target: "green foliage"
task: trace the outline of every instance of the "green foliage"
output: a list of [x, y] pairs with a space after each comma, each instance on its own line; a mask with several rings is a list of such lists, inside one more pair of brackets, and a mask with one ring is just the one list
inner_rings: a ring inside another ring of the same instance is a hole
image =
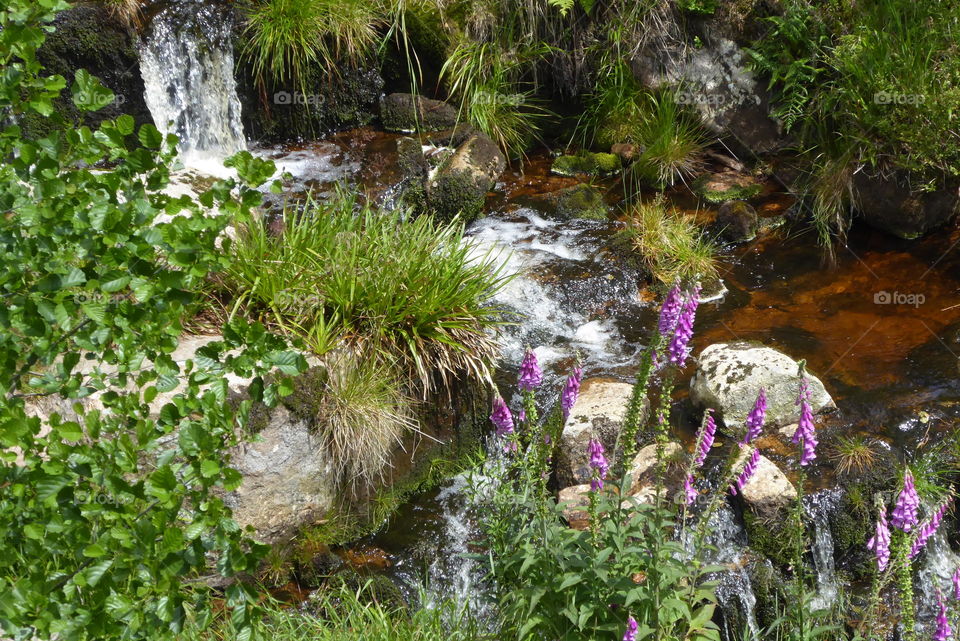
[[677, 6], [682, 10], [697, 14], [710, 15], [714, 14], [717, 8], [717, 0], [677, 0]]
[[305, 92], [304, 81], [311, 66], [321, 66], [329, 75], [339, 75], [339, 68], [345, 64], [359, 64], [371, 54], [378, 40], [377, 27], [383, 18], [378, 11], [379, 3], [361, 0], [245, 0], [242, 6], [245, 23], [242, 55], [252, 61], [254, 71], [262, 83], [268, 79], [280, 83], [287, 82], [297, 84]]
[[[288, 384], [266, 385], [263, 376], [272, 370], [294, 375], [304, 366], [303, 358], [259, 326], [238, 320], [223, 327], [223, 339], [209, 343], [183, 364], [172, 359], [185, 323], [198, 307], [197, 289], [210, 272], [223, 268], [230, 242], [223, 232], [231, 220], [244, 220], [261, 198], [255, 189], [275, 168], [244, 153], [233, 162], [243, 182], [218, 181], [196, 201], [164, 195], [176, 140], [147, 125], [135, 133], [133, 118], [124, 115], [92, 131], [85, 127], [53, 133], [37, 141], [22, 141], [18, 127], [7, 123], [0, 138], [0, 244], [3, 309], [0, 313], [0, 369], [5, 386], [0, 405], [0, 629], [17, 638], [173, 639], [194, 611], [201, 627], [208, 617], [206, 588], [184, 584], [183, 578], [207, 572], [211, 562], [224, 577], [253, 570], [264, 550], [243, 535], [220, 497], [238, 486], [241, 476], [229, 467], [228, 455], [253, 401], [272, 403]], [[10, 0], [0, 12], [0, 103], [16, 116], [48, 115], [66, 83], [62, 77], [44, 77], [35, 55], [55, 11], [67, 8], [66, 2]], [[242, 637], [247, 638], [257, 610], [255, 594], [240, 581], [226, 589], [228, 609]], [[77, 108], [93, 110], [113, 96], [86, 72], [78, 72], [71, 93]], [[234, 405], [227, 402], [227, 375], [252, 379], [251, 398]], [[208, 208], [218, 208], [222, 216], [207, 215]]]
[[273, 234], [264, 220], [255, 221], [239, 230], [230, 263], [218, 278], [220, 295], [226, 296], [231, 315], [240, 312], [304, 340], [313, 352], [322, 356], [342, 346], [363, 354], [378, 353], [383, 360], [418, 378], [421, 392], [433, 389], [437, 376], [444, 384], [464, 373], [485, 381], [497, 344], [488, 331], [503, 323], [501, 311], [488, 301], [508, 280], [491, 254], [477, 256], [474, 247], [465, 241], [460, 223], [438, 223], [426, 215], [408, 221], [405, 211], [378, 212], [366, 205], [360, 208], [355, 195], [343, 192], [326, 203], [309, 203], [302, 211], [287, 210], [283, 216], [283, 233]]
[[613, 154], [605, 153], [595, 153], [583, 151], [575, 155], [564, 155], [555, 159], [550, 169], [553, 173], [564, 176], [575, 176], [579, 174], [593, 177], [608, 176], [619, 172], [621, 168], [621, 162], [619, 157]]
[[651, 201], [637, 204], [628, 211], [627, 233], [653, 276], [662, 283], [669, 285], [676, 282], [692, 282], [710, 280], [717, 277], [716, 248], [692, 218], [668, 208], [662, 195]]

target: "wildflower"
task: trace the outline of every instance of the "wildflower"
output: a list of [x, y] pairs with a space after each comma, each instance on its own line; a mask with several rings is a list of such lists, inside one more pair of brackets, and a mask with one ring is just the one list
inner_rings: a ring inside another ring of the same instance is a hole
[[543, 374], [534, 352], [528, 348], [520, 366], [519, 374], [518, 387], [522, 390], [527, 391], [531, 391], [540, 386], [543, 381]]
[[928, 521], [922, 525], [911, 547], [908, 558], [913, 559], [921, 551], [929, 539], [937, 531], [950, 504], [949, 500], [941, 505], [933, 514]]
[[676, 328], [677, 322], [680, 314], [683, 301], [679, 284], [676, 284], [668, 293], [661, 308], [658, 324], [658, 331], [661, 336], [666, 337], [670, 336]]
[[760, 455], [758, 449], [754, 448], [751, 455], [746, 464], [733, 485], [730, 486], [730, 491], [732, 495], [736, 495], [749, 481], [755, 472], [759, 462]]
[[809, 401], [810, 394], [807, 380], [802, 375], [800, 385], [800, 391], [796, 402], [800, 407], [800, 416], [798, 427], [793, 436], [792, 440], [794, 444], [802, 442], [802, 450], [800, 462], [800, 466], [806, 466], [816, 458], [815, 448], [818, 444], [815, 433], [812, 407]]
[[960, 567], [958, 567], [952, 577], [952, 581], [954, 589], [954, 595], [956, 600], [960, 600]]
[[685, 480], [684, 487], [686, 505], [692, 505], [699, 493], [694, 489], [693, 484], [694, 478], [692, 474], [688, 474]]
[[936, 629], [933, 637], [933, 641], [947, 641], [953, 638], [952, 632], [950, 628], [946, 605], [943, 599], [942, 594], [938, 588], [937, 593], [937, 601], [939, 609], [936, 619]]
[[686, 298], [678, 318], [676, 330], [667, 350], [668, 361], [682, 367], [690, 352], [689, 342], [693, 335], [693, 325], [699, 301], [699, 295], [701, 288], [695, 285]]
[[898, 528], [905, 532], [910, 532], [917, 523], [918, 520], [917, 515], [919, 504], [919, 498], [916, 491], [912, 474], [909, 469], [905, 473], [903, 488], [899, 496], [892, 515], [891, 522], [893, 526]]
[[713, 445], [715, 437], [716, 427], [715, 421], [712, 414], [713, 409], [707, 409], [705, 416], [697, 441], [697, 447], [696, 456], [692, 466], [698, 468], [703, 465], [709, 452]]
[[502, 397], [498, 396], [493, 403], [493, 410], [489, 418], [496, 427], [498, 436], [504, 436], [514, 432], [514, 424], [512, 415], [506, 403]]
[[571, 410], [575, 404], [579, 394], [583, 371], [581, 367], [575, 367], [571, 376], [567, 378], [561, 397], [561, 403], [564, 420], [568, 417]]
[[605, 451], [601, 442], [596, 439], [591, 439], [588, 445], [588, 452], [590, 455], [590, 466], [594, 471], [593, 477], [591, 481], [591, 491], [597, 491], [602, 490], [604, 486], [603, 483], [609, 468], [605, 455]]
[[747, 430], [743, 440], [740, 444], [745, 445], [757, 438], [761, 434], [762, 428], [765, 422], [765, 416], [767, 408], [765, 389], [761, 387], [753, 408], [749, 414], [745, 422]]
[[889, 562], [890, 556], [890, 533], [887, 521], [887, 511], [885, 506], [880, 513], [879, 519], [876, 525], [875, 535], [867, 543], [867, 548], [875, 552], [877, 560], [878, 571], [883, 572], [886, 568]]
[[638, 625], [635, 619], [631, 616], [628, 617], [627, 627], [623, 637], [622, 641], [636, 641], [637, 637], [638, 629]]

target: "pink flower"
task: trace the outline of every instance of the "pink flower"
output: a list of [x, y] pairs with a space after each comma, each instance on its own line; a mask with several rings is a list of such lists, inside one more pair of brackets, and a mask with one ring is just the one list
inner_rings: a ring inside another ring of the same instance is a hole
[[754, 448], [751, 455], [746, 464], [733, 485], [730, 486], [730, 494], [737, 495], [749, 481], [755, 472], [759, 462], [760, 455], [758, 449]]
[[528, 348], [521, 364], [519, 372], [519, 379], [517, 384], [520, 389], [526, 391], [531, 391], [541, 385], [543, 381], [543, 374], [534, 352]]
[[797, 429], [792, 438], [793, 443], [802, 443], [802, 450], [800, 462], [800, 466], [806, 466], [816, 458], [815, 448], [819, 444], [816, 438], [812, 407], [809, 401], [810, 392], [806, 378], [801, 376], [800, 391], [796, 402], [800, 407], [800, 417]]
[[696, 469], [703, 465], [715, 440], [716, 425], [712, 413], [713, 409], [707, 409], [703, 421], [700, 431], [698, 435], [696, 455], [693, 464]]
[[917, 523], [918, 519], [917, 515], [919, 506], [919, 498], [916, 491], [912, 474], [908, 468], [905, 473], [903, 488], [899, 496], [892, 515], [891, 522], [893, 526], [898, 528], [905, 532], [910, 532]]
[[744, 438], [741, 442], [741, 445], [745, 445], [751, 442], [755, 439], [760, 436], [765, 420], [765, 416], [767, 408], [765, 389], [761, 388], [754, 405], [745, 422], [747, 429]]
[[698, 492], [694, 489], [693, 484], [694, 478], [692, 474], [688, 474], [684, 482], [685, 502], [687, 506], [692, 505], [698, 496]]
[[885, 506], [880, 513], [879, 519], [876, 525], [875, 535], [867, 543], [867, 548], [875, 552], [877, 560], [878, 569], [881, 573], [886, 569], [890, 558], [890, 533], [887, 521], [887, 511]]

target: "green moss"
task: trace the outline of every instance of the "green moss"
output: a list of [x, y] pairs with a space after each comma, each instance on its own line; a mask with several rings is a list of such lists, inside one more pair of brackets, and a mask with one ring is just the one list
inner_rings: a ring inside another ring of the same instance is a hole
[[581, 174], [591, 176], [607, 176], [618, 172], [622, 167], [620, 158], [614, 154], [582, 152], [575, 155], [566, 155], [558, 157], [553, 163], [551, 169], [552, 173], [563, 176], [575, 176]]
[[745, 527], [748, 538], [748, 544], [751, 549], [767, 558], [778, 568], [786, 568], [792, 563], [792, 551], [783, 542], [790, 540], [791, 535], [783, 522], [768, 522], [760, 518], [748, 510], [744, 510], [743, 515]]
[[598, 220], [608, 220], [608, 209], [599, 190], [586, 183], [581, 183], [561, 190], [552, 195], [551, 199], [556, 206], [558, 216], [569, 219], [574, 218]]
[[712, 190], [707, 187], [710, 177], [709, 175], [704, 175], [697, 179], [692, 186], [692, 190], [705, 201], [712, 203], [718, 204], [733, 200], [749, 200], [759, 195], [762, 190], [762, 186], [758, 184], [738, 186], [733, 186], [725, 190]]
[[431, 2], [421, 2], [408, 7], [404, 14], [405, 26], [405, 33], [410, 45], [417, 54], [419, 63], [439, 68], [446, 59], [446, 53], [450, 43], [450, 39], [444, 27], [443, 18], [436, 4]]
[[448, 221], [459, 214], [464, 222], [470, 222], [481, 215], [485, 201], [486, 191], [480, 190], [470, 172], [463, 170], [452, 170], [438, 173], [431, 187], [429, 196], [430, 210], [433, 214], [442, 220]]
[[749, 565], [748, 570], [751, 584], [756, 600], [755, 615], [760, 626], [764, 629], [769, 629], [782, 614], [782, 606], [789, 601], [785, 590], [786, 582], [780, 573], [769, 562], [754, 562]]

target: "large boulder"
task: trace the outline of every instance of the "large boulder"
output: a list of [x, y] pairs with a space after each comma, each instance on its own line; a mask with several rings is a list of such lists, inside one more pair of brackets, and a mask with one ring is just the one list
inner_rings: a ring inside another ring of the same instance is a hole
[[584, 381], [578, 398], [567, 419], [562, 432], [558, 449], [556, 468], [557, 479], [562, 487], [588, 483], [593, 475], [589, 464], [588, 443], [593, 438], [600, 440], [608, 454], [608, 459], [612, 460], [614, 452], [633, 389], [633, 385], [607, 378], [597, 378]]
[[484, 134], [476, 133], [460, 145], [451, 156], [440, 165], [426, 186], [428, 209], [442, 219], [448, 220], [459, 214], [465, 221], [469, 222], [481, 214], [487, 194], [495, 185], [497, 180], [506, 167], [506, 160], [495, 143]]
[[[629, 494], [633, 495], [641, 493], [645, 489], [656, 485], [657, 447], [655, 443], [646, 446], [639, 451], [634, 458], [628, 470], [632, 480]], [[672, 487], [682, 482], [682, 474], [678, 474], [680, 467], [674, 464], [683, 453], [683, 449], [681, 445], [675, 442], [669, 442], [664, 445], [663, 457], [667, 465], [667, 476], [664, 480], [665, 484]]]
[[408, 93], [394, 93], [383, 98], [380, 108], [381, 123], [386, 131], [406, 133], [417, 131], [437, 131], [449, 129], [455, 127], [458, 121], [458, 114], [456, 109], [444, 102]]
[[781, 520], [786, 510], [794, 504], [798, 495], [796, 489], [786, 476], [772, 460], [760, 455], [756, 470], [748, 482], [741, 488], [740, 493], [745, 503], [754, 514], [763, 520], [771, 522]]
[[907, 176], [895, 173], [888, 177], [872, 175], [867, 172], [857, 172], [852, 180], [859, 214], [867, 224], [901, 238], [914, 239], [948, 222], [960, 209], [960, 180], [943, 176], [937, 183], [938, 187], [931, 191], [918, 191], [912, 188]]
[[[799, 419], [799, 409], [796, 403], [798, 391], [798, 362], [785, 354], [758, 343], [740, 341], [714, 344], [704, 349], [699, 356], [697, 370], [691, 381], [690, 400], [697, 406], [715, 409], [730, 433], [740, 435], [745, 420], [752, 408], [761, 387], [765, 389], [767, 400], [766, 424], [779, 427], [794, 423]], [[808, 372], [811, 405], [816, 414], [836, 408], [835, 403], [818, 378]]]

